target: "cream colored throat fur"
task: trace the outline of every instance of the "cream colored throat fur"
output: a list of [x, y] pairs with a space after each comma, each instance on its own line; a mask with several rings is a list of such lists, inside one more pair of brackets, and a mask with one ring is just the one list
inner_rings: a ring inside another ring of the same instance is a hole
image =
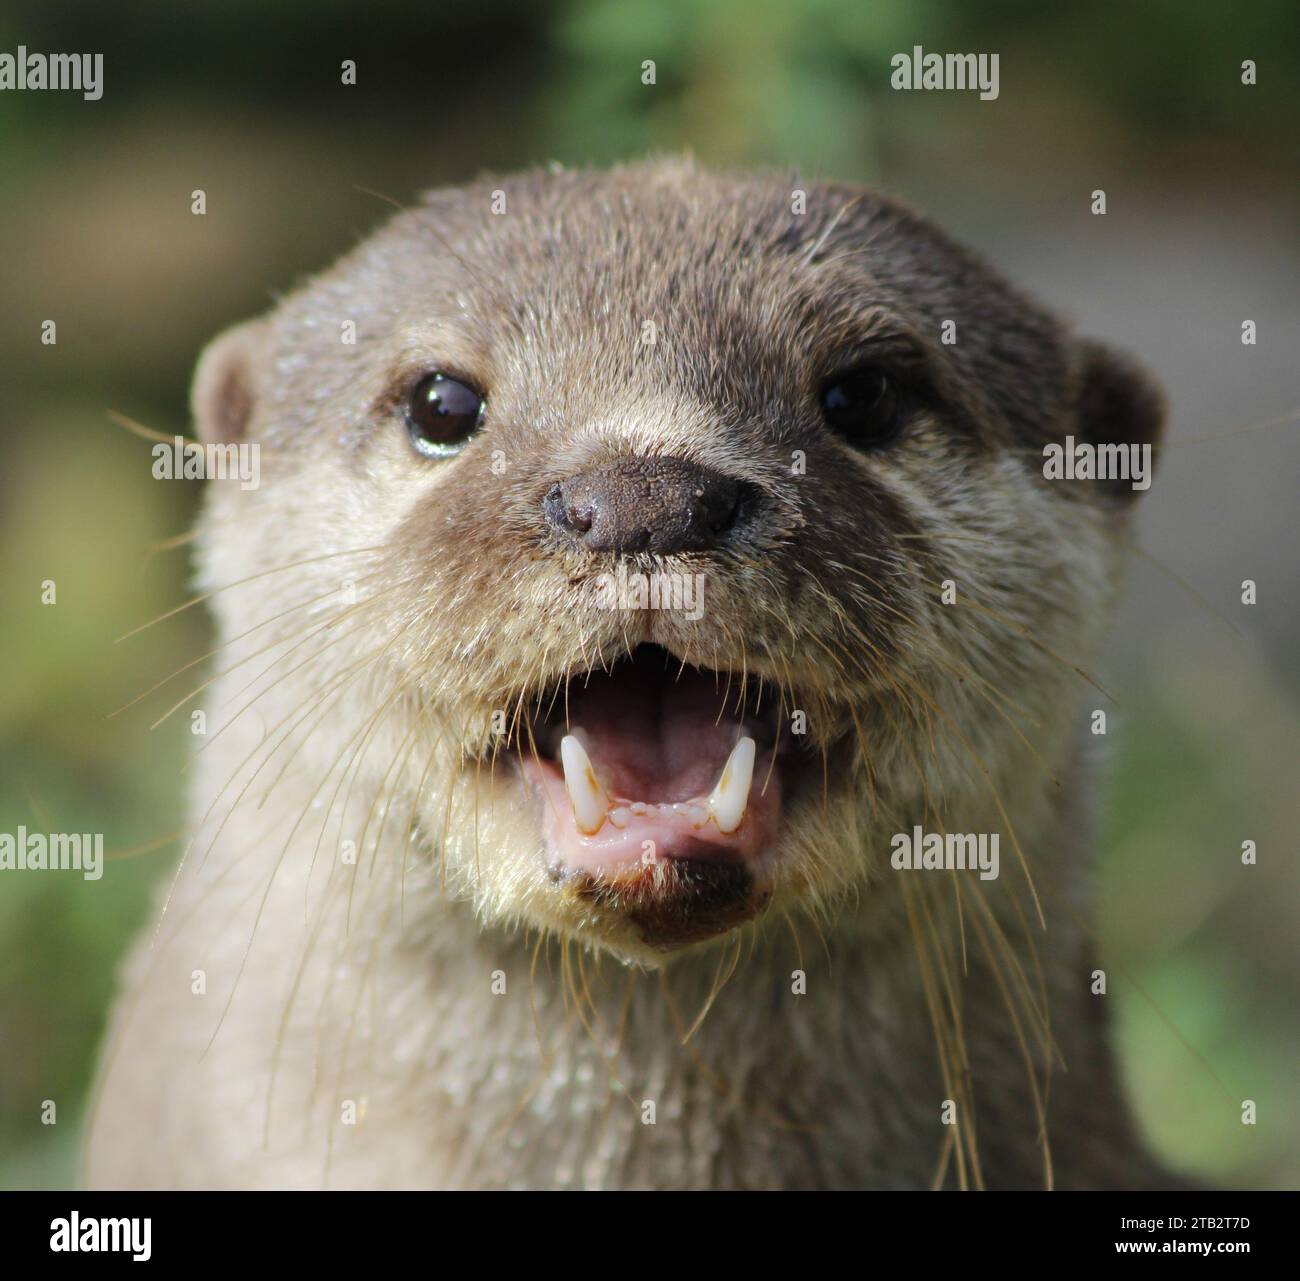
[[[1122, 1141], [1123, 1109], [1088, 1033], [1087, 957], [1075, 923], [1083, 892], [1067, 870], [1082, 816], [1059, 808], [1042, 778], [1010, 791], [1048, 925], [1040, 929], [1027, 894], [992, 895], [974, 879], [921, 881], [898, 895], [887, 882], [820, 922], [778, 918], [649, 973], [536, 934], [486, 929], [420, 840], [399, 833], [406, 797], [393, 796], [386, 816], [374, 790], [350, 789], [340, 770], [319, 788], [321, 759], [307, 746], [268, 792], [265, 780], [208, 820], [181, 870], [156, 939], [144, 940], [131, 965], [131, 994], [119, 1010], [88, 1158], [89, 1183], [103, 1187], [483, 1187], [694, 1188], [1049, 1186], [1065, 1158], [1069, 1185], [1144, 1183], [1153, 1177], [1137, 1149]], [[234, 723], [202, 761], [195, 801], [201, 813], [233, 777], [237, 795], [259, 759], [262, 726]], [[943, 1081], [929, 983], [960, 1007], [960, 1022], [938, 1018], [940, 1044], [972, 1073], [974, 1095]], [[1052, 1083], [1048, 1144], [1039, 1141], [1033, 1097]], [[947, 1101], [974, 1110], [979, 1136], [944, 1123]], [[955, 946], [954, 895], [965, 903], [966, 956]], [[360, 833], [370, 828], [352, 863], [339, 858], [348, 832]], [[971, 798], [961, 811], [997, 822], [992, 802]], [[310, 802], [338, 792], [327, 822]]]

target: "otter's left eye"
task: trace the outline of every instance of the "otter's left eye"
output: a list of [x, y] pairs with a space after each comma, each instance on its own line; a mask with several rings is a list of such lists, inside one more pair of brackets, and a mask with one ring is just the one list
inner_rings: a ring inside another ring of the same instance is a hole
[[878, 447], [893, 441], [902, 426], [901, 398], [892, 380], [879, 370], [867, 367], [836, 376], [823, 385], [821, 396], [821, 408], [827, 424], [850, 443], [860, 447]]
[[457, 453], [481, 423], [485, 407], [483, 396], [467, 383], [440, 372], [435, 372], [422, 378], [411, 391], [406, 412], [407, 429], [415, 449], [425, 456], [442, 457]]

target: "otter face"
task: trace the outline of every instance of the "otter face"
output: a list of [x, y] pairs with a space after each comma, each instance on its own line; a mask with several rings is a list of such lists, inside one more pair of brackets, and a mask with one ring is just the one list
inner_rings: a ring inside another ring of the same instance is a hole
[[[205, 436], [263, 443], [262, 490], [220, 489], [209, 503], [210, 545], [222, 548], [221, 523], [241, 522], [252, 561], [214, 551], [205, 569], [211, 585], [292, 562], [300, 607], [340, 639], [299, 672], [299, 697], [338, 698], [369, 741], [354, 770], [395, 814], [410, 813], [418, 847], [440, 858], [445, 882], [493, 922], [552, 930], [645, 964], [753, 922], [889, 899], [888, 836], [917, 822], [985, 830], [1042, 759], [1058, 759], [1126, 520], [1119, 491], [1043, 478], [1043, 444], [1064, 439], [1152, 441], [1161, 410], [1142, 375], [1102, 347], [1070, 338], [1059, 324], [916, 215], [866, 190], [776, 180], [705, 175], [677, 162], [598, 173], [535, 174], [431, 195], [263, 320], [217, 342], [199, 367], [194, 408]], [[223, 607], [228, 635], [250, 628], [234, 594]]]

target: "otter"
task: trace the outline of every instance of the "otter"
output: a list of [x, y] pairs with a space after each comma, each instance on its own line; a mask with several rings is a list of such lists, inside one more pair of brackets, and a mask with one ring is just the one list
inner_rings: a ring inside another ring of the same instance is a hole
[[[207, 705], [192, 787], [193, 830], [158, 923], [130, 957], [103, 1064], [86, 1159], [91, 1186], [158, 1188], [1153, 1188], [1173, 1182], [1138, 1138], [1117, 1076], [1087, 923], [1095, 766], [1088, 715], [1106, 699], [1091, 669], [1121, 575], [1136, 496], [1132, 485], [1045, 475], [1046, 446], [1158, 444], [1163, 398], [1139, 364], [1070, 328], [904, 204], [859, 186], [700, 170], [690, 160], [658, 159], [602, 171], [550, 169], [430, 193], [265, 316], [218, 337], [198, 362], [191, 404], [200, 439], [261, 450], [260, 485], [210, 484], [197, 536], [198, 582], [220, 628], [214, 672], [172, 709]], [[898, 859], [898, 837], [916, 833], [915, 858]]]

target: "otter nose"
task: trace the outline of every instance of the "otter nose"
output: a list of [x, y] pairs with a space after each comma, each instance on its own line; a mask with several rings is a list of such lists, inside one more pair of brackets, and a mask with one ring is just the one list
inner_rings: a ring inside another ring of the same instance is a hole
[[594, 552], [671, 554], [712, 549], [738, 521], [748, 485], [696, 464], [668, 457], [628, 457], [579, 474], [552, 486], [544, 498], [544, 511], [550, 524], [569, 539]]

